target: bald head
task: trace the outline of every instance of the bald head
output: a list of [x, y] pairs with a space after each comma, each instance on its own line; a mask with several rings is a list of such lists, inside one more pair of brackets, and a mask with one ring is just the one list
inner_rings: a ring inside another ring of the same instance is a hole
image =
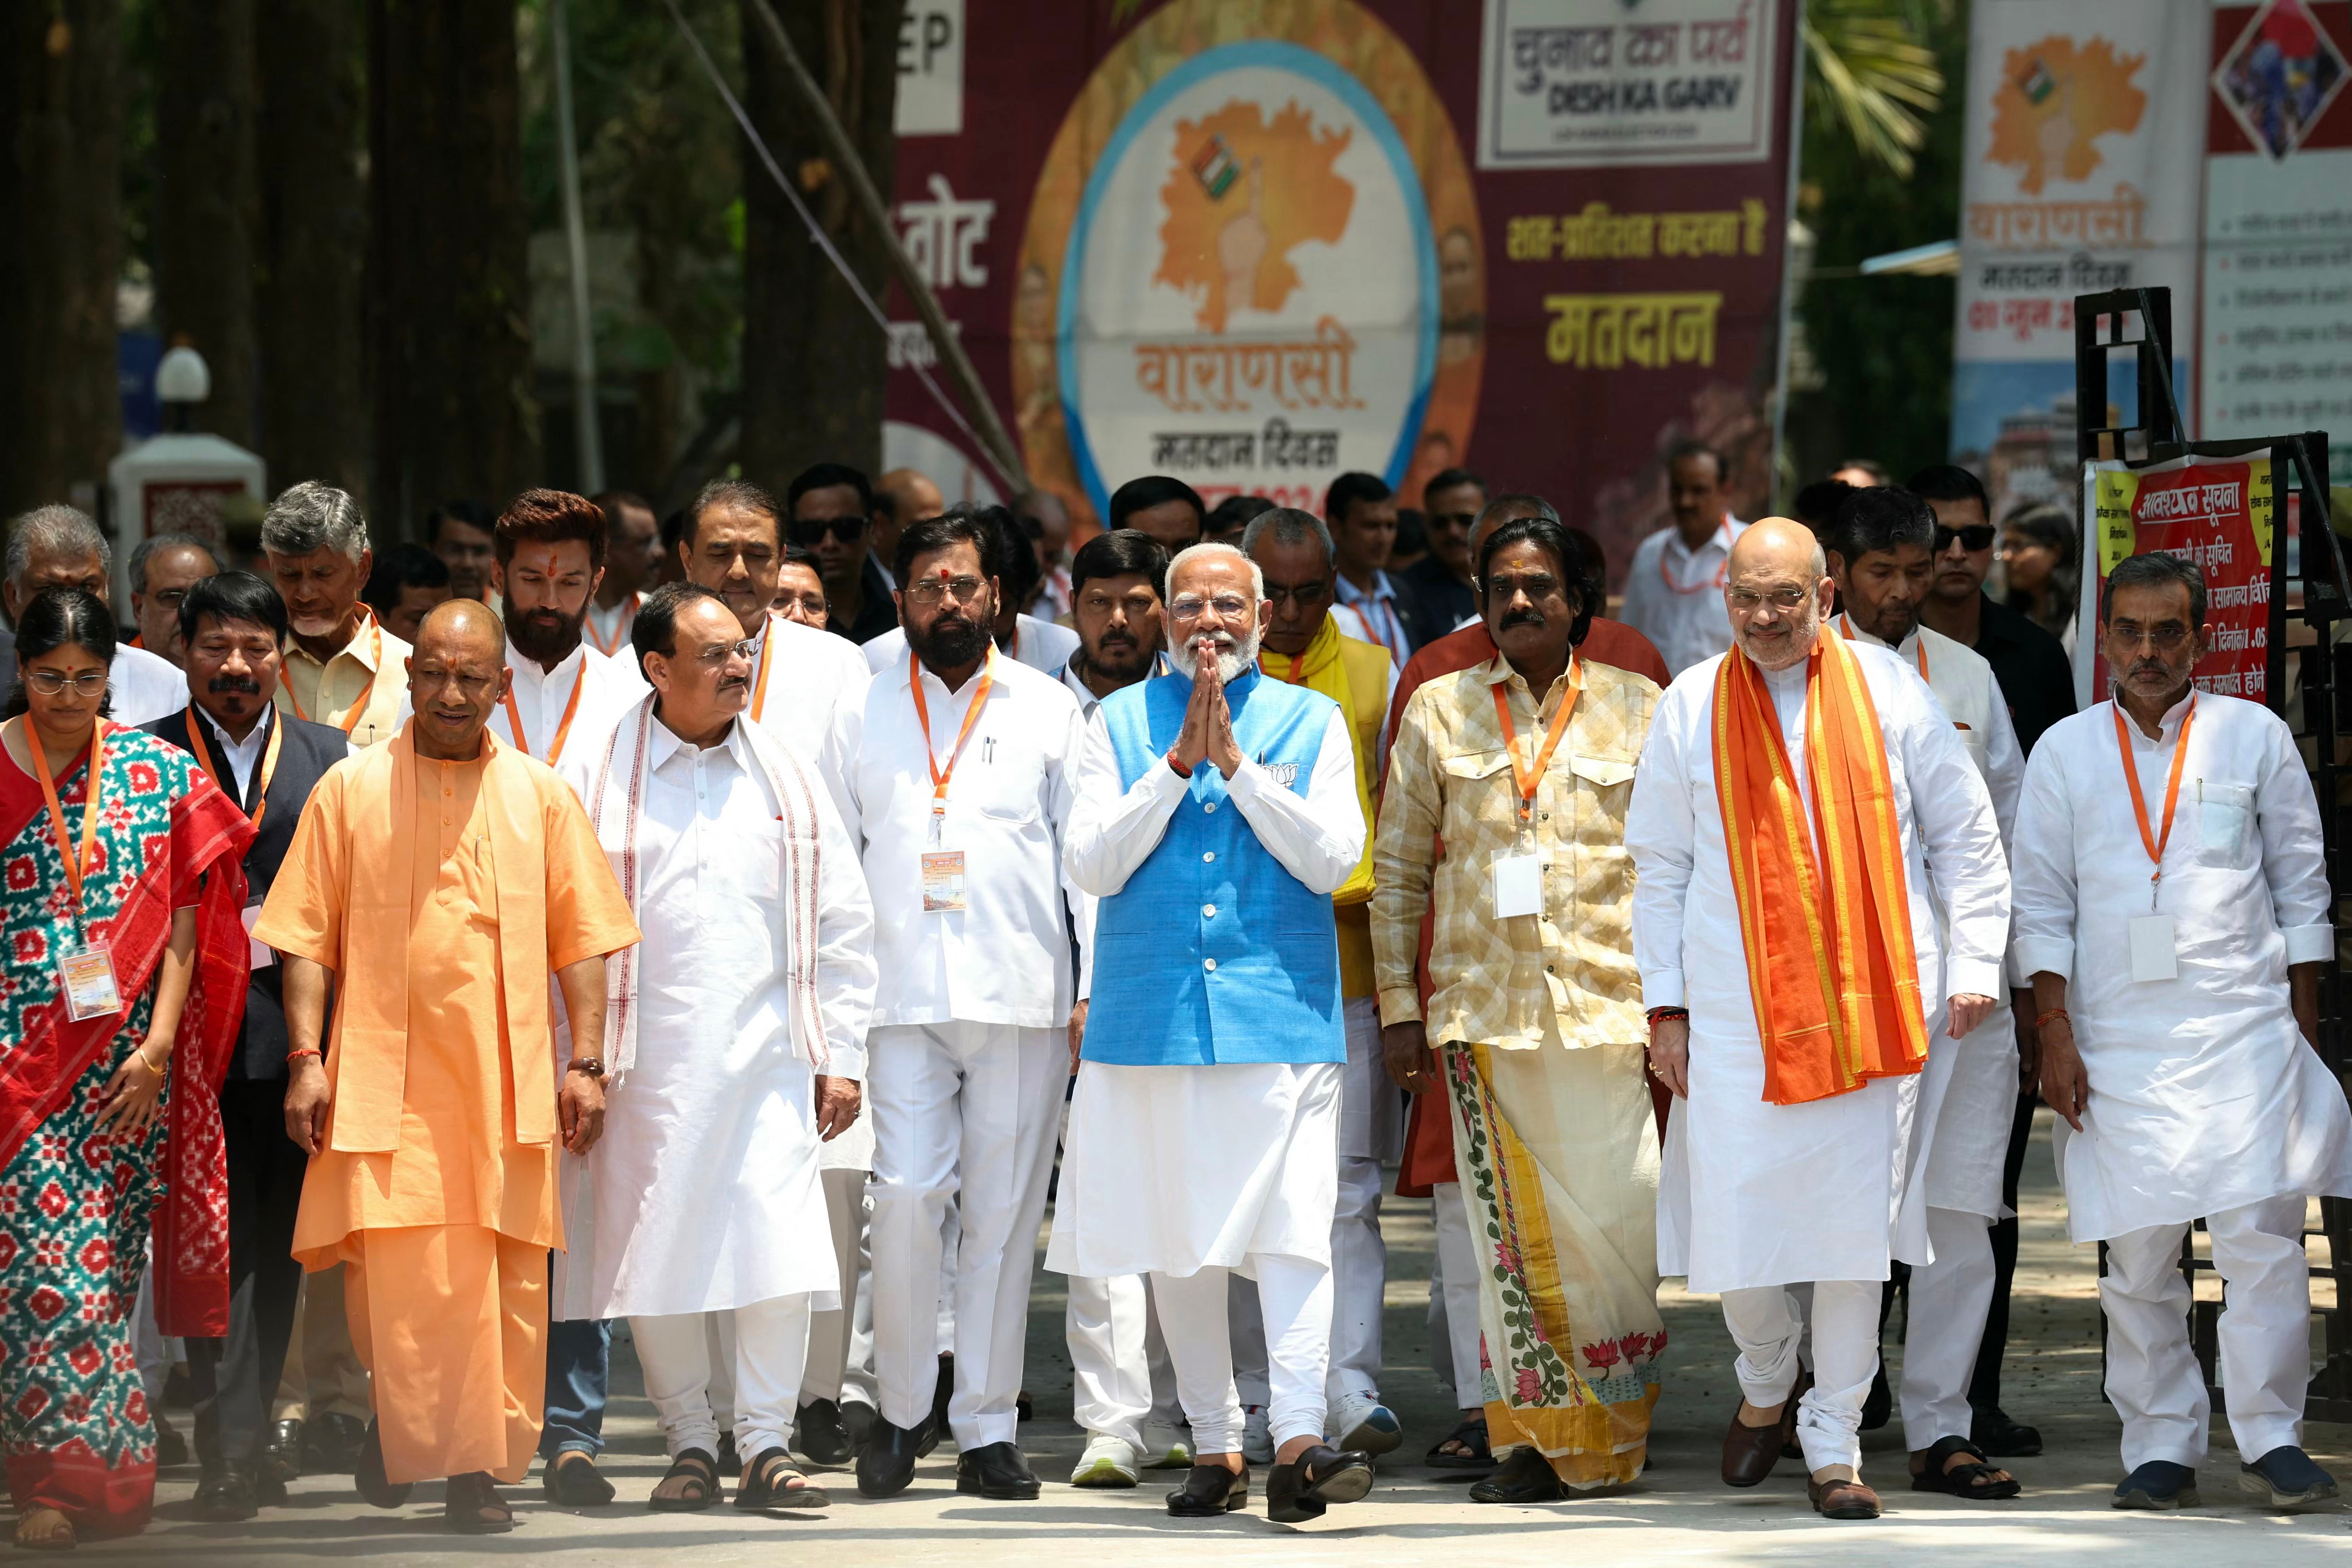
[[445, 602], [425, 614], [407, 664], [414, 723], [410, 734], [418, 756], [445, 761], [470, 761], [479, 754], [482, 731], [512, 679], [505, 659], [506, 637], [500, 620], [479, 601], [460, 598]]
[[452, 599], [436, 606], [422, 618], [415, 647], [421, 656], [429, 647], [449, 657], [478, 655], [494, 661], [503, 661], [504, 629], [500, 621], [482, 602], [469, 599]]
[[1768, 671], [1790, 668], [1810, 657], [1833, 594], [1823, 551], [1810, 529], [1794, 521], [1778, 517], [1761, 520], [1746, 530], [1733, 544], [1727, 567], [1725, 603], [1737, 646], [1756, 664]]

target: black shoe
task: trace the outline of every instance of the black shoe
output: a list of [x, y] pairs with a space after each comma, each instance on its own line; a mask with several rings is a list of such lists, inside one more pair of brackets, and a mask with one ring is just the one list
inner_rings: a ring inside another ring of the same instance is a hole
[[160, 1408], [151, 1409], [151, 1417], [156, 1428], [156, 1465], [160, 1468], [170, 1468], [187, 1464], [191, 1457], [188, 1442], [166, 1419]]
[[194, 1499], [196, 1516], [206, 1522], [236, 1522], [253, 1519], [259, 1511], [251, 1467], [239, 1461], [226, 1461], [207, 1469], [199, 1481]]
[[301, 1477], [303, 1456], [303, 1422], [289, 1419], [277, 1422], [270, 1428], [258, 1456], [256, 1474], [283, 1486]]
[[1017, 1444], [1006, 1441], [982, 1446], [959, 1455], [957, 1469], [957, 1492], [1002, 1500], [1028, 1500], [1039, 1497], [1041, 1484]]
[[2116, 1509], [2168, 1510], [2200, 1505], [2195, 1468], [2168, 1461], [2152, 1460], [2140, 1465], [2116, 1487], [2110, 1505]]
[[1195, 1465], [1189, 1470], [1183, 1486], [1166, 1494], [1166, 1510], [1171, 1516], [1192, 1518], [1213, 1518], [1244, 1509], [1248, 1503], [1250, 1475], [1246, 1462], [1239, 1472], [1228, 1471], [1221, 1466]]
[[842, 1420], [840, 1405], [830, 1399], [814, 1401], [799, 1407], [791, 1447], [813, 1465], [836, 1468], [850, 1462], [856, 1453]]
[[2339, 1498], [2338, 1483], [2309, 1458], [2302, 1448], [2290, 1445], [2275, 1447], [2250, 1463], [2242, 1464], [2240, 1482], [2242, 1489], [2262, 1500], [2268, 1508], [2281, 1511], [2296, 1512], [2333, 1507]]
[[1998, 1405], [1971, 1410], [1970, 1441], [1989, 1458], [2021, 1458], [2040, 1456], [2044, 1448], [2039, 1428], [2012, 1420]]
[[918, 1457], [928, 1458], [949, 1429], [948, 1413], [954, 1387], [954, 1358], [951, 1352], [939, 1356], [933, 1404], [923, 1440], [918, 1450]]
[[542, 1494], [550, 1501], [567, 1507], [596, 1507], [613, 1502], [616, 1489], [599, 1471], [591, 1455], [580, 1450], [562, 1450], [547, 1462], [542, 1476]]
[[1307, 1449], [1297, 1461], [1273, 1465], [1267, 1482], [1268, 1520], [1275, 1522], [1297, 1523], [1322, 1516], [1328, 1504], [1357, 1502], [1368, 1494], [1375, 1478], [1370, 1457], [1360, 1452], [1339, 1450], [1319, 1444]]
[[305, 1473], [316, 1475], [354, 1474], [369, 1425], [347, 1415], [331, 1414], [311, 1418], [303, 1427], [303, 1467]]
[[848, 1437], [852, 1453], [863, 1447], [877, 1418], [873, 1405], [861, 1400], [844, 1400], [839, 1406], [841, 1423]]
[[898, 1426], [877, 1415], [867, 1441], [857, 1457], [856, 1473], [859, 1493], [869, 1498], [885, 1498], [902, 1492], [910, 1483], [918, 1458], [927, 1451], [928, 1423], [913, 1430]]
[[1860, 1421], [1860, 1430], [1875, 1430], [1885, 1426], [1891, 1417], [1893, 1400], [1890, 1385], [1882, 1359], [1864, 1402]]
[[362, 1500], [372, 1506], [382, 1509], [397, 1509], [406, 1504], [413, 1483], [392, 1484], [387, 1478], [378, 1426], [372, 1421], [363, 1429], [362, 1443], [352, 1467], [354, 1483]]
[[1513, 1450], [1494, 1474], [1475, 1483], [1468, 1490], [1469, 1500], [1478, 1503], [1531, 1504], [1559, 1501], [1567, 1496], [1566, 1489], [1547, 1460], [1529, 1445]]

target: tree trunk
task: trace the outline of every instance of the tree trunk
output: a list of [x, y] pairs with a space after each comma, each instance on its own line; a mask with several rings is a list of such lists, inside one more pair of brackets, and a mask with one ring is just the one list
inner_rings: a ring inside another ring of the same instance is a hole
[[156, 152], [160, 166], [155, 245], [158, 319], [168, 343], [184, 339], [203, 354], [211, 372], [211, 395], [192, 410], [191, 424], [246, 447], [254, 446], [257, 355], [254, 334], [254, 228], [257, 212], [254, 104], [255, 0], [163, 0], [158, 10], [165, 66], [159, 83]]
[[[751, 148], [742, 158], [746, 216], [740, 463], [746, 477], [780, 490], [801, 468], [819, 460], [846, 461], [874, 475], [879, 468], [887, 342], [821, 250]], [[774, 0], [794, 47], [847, 130], [876, 184], [887, 194], [893, 186], [898, 5], [894, 0]], [[858, 216], [751, 5], [744, 0], [741, 19], [748, 110], [772, 152], [874, 297], [882, 298], [888, 280], [885, 239]]]
[[425, 509], [445, 499], [468, 499], [497, 509], [539, 477], [537, 412], [532, 388], [526, 219], [522, 190], [515, 6], [478, 0], [370, 0], [370, 377], [374, 392], [373, 502], [379, 542], [414, 532]]
[[12, 230], [0, 250], [0, 516], [50, 501], [94, 501], [94, 490], [77, 492], [77, 485], [100, 485], [121, 441], [116, 344], [115, 298], [121, 255], [121, 30], [118, 0], [57, 0], [51, 5], [7, 6], [0, 31], [0, 208]]
[[362, 394], [362, 302], [357, 258], [364, 255], [368, 227], [365, 186], [361, 170], [363, 100], [360, 17], [348, 0], [257, 0], [257, 54], [260, 83], [258, 282], [257, 294], [264, 450], [273, 490], [304, 479], [321, 479], [363, 497], [368, 478], [366, 405]]

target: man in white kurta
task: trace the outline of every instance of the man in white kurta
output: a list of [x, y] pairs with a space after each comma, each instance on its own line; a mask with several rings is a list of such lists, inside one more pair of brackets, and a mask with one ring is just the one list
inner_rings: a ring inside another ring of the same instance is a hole
[[1295, 1521], [1363, 1497], [1371, 1481], [1368, 1458], [1323, 1445], [1332, 1308], [1331, 1243], [1345, 1036], [1330, 897], [1358, 867], [1366, 837], [1347, 716], [1328, 696], [1261, 675], [1255, 655], [1269, 612], [1258, 567], [1229, 545], [1204, 543], [1180, 553], [1168, 572], [1172, 673], [1112, 692], [1088, 720], [1066, 861], [1072, 881], [1095, 898], [1093, 983], [1048, 1267], [1096, 1279], [1148, 1272], [1194, 1444], [1194, 1468], [1167, 1503], [1179, 1517], [1216, 1517], [1245, 1504], [1249, 1486], [1228, 1327], [1226, 1279], [1235, 1270], [1256, 1279], [1271, 1368], [1269, 1517]]
[[[1686, 669], [1662, 698], [1640, 765], [1625, 835], [1640, 872], [1633, 900], [1633, 942], [1653, 1020], [1652, 1063], [1678, 1095], [1668, 1128], [1659, 1201], [1660, 1271], [1687, 1276], [1691, 1290], [1721, 1294], [1745, 1403], [1726, 1439], [1725, 1479], [1737, 1486], [1761, 1481], [1780, 1445], [1769, 1433], [1794, 1431], [1813, 1477], [1816, 1506], [1842, 1517], [1876, 1517], [1877, 1498], [1857, 1480], [1860, 1411], [1875, 1371], [1878, 1304], [1891, 1260], [1928, 1261], [1923, 1185], [1906, 1179], [1920, 1126], [1918, 1074], [1874, 1078], [1847, 1091], [1795, 1104], [1771, 1103], [1713, 744], [1718, 668], [1727, 654]], [[1951, 725], [1925, 686], [1885, 649], [1841, 644], [1860, 669], [1878, 730], [1900, 846], [1906, 918], [1922, 1005], [1959, 1014], [1964, 1035], [1998, 992], [2009, 914], [2007, 877], [1990, 802]], [[1803, 525], [1774, 518], [1749, 528], [1732, 551], [1724, 596], [1737, 650], [1760, 670], [1810, 825], [1816, 805], [1807, 763], [1808, 665], [1823, 637], [1832, 587], [1820, 550]], [[1789, 1424], [1784, 1408], [1797, 1385], [1801, 1321], [1786, 1288], [1812, 1283], [1812, 1384]], [[1659, 1018], [1658, 1009], [1687, 1009], [1687, 1022]], [[1742, 1469], [1734, 1450], [1752, 1451], [1758, 1461]]]
[[[2032, 1008], [2021, 976], [2010, 975], [2011, 1007], [1996, 1007], [1963, 1039], [1951, 1039], [1942, 1010], [1930, 1014], [1930, 1053], [1920, 1088], [1920, 1125], [1928, 1130], [1911, 1169], [1923, 1186], [1933, 1261], [1910, 1269], [1901, 1406], [1915, 1476], [1933, 1467], [1943, 1479], [1929, 1487], [1979, 1499], [2015, 1496], [2018, 1484], [1970, 1443], [1969, 1386], [1996, 1279], [1990, 1226], [2003, 1215], [2002, 1175], [2018, 1081], [2018, 1008]], [[1856, 490], [1844, 501], [1823, 539], [1844, 608], [1834, 624], [1847, 639], [1891, 648], [1927, 683], [1990, 795], [2004, 847], [2011, 843], [2025, 761], [1990, 664], [1974, 650], [1922, 625], [1918, 614], [1932, 579], [1936, 516], [1927, 502], [1903, 489], [1885, 486]]]
[[2336, 956], [2330, 895], [2313, 790], [2288, 726], [2261, 704], [2191, 689], [2193, 665], [2210, 645], [2204, 584], [2194, 568], [2166, 555], [2124, 560], [2108, 578], [2099, 635], [2119, 694], [2046, 731], [2028, 767], [2018, 826], [2018, 966], [2032, 975], [2042, 1024], [2043, 1098], [2062, 1118], [2055, 1151], [2074, 1241], [2107, 1243], [2101, 1297], [2108, 1329], [2106, 1391], [2124, 1423], [2118, 1508], [2167, 1508], [2197, 1503], [2196, 1467], [2207, 1452], [2210, 1399], [2186, 1331], [2190, 1291], [2179, 1265], [2187, 1227], [2201, 1217], [2227, 1296], [2218, 1334], [2226, 1407], [2245, 1489], [2284, 1509], [2327, 1504], [2338, 1489], [2297, 1446], [2310, 1371], [2309, 1284], [2304, 1237], [2306, 1197], [2352, 1194], [2352, 1131], [2343, 1091], [2314, 1050], [2319, 973]]
[[870, 1194], [877, 1417], [857, 1462], [860, 1491], [878, 1498], [904, 1490], [926, 1441], [936, 1386], [942, 1221], [952, 1201], [961, 1218], [955, 1281], [954, 1384], [947, 1422], [959, 1448], [958, 1489], [1003, 1500], [1035, 1497], [1039, 1485], [1014, 1439], [1034, 1251], [1067, 1072], [1066, 1029], [1076, 994], [1059, 860], [1082, 729], [1076, 702], [1058, 680], [996, 653], [989, 635], [1001, 533], [980, 519], [952, 515], [909, 525], [919, 546], [899, 591], [910, 656], [836, 710], [821, 764], [875, 900], [880, 980], [870, 1052], [870, 1100], [877, 1137]]
[[740, 719], [751, 673], [733, 616], [707, 590], [670, 584], [647, 595], [635, 624], [656, 690], [568, 759], [561, 771], [582, 795], [645, 937], [611, 967], [609, 1021], [615, 1079], [606, 1140], [590, 1159], [593, 1200], [588, 1225], [573, 1228], [572, 1277], [585, 1274], [593, 1317], [627, 1317], [670, 1457], [686, 1468], [656, 1500], [712, 1500], [719, 1445], [704, 1313], [731, 1316], [733, 1433], [748, 1490], [780, 1506], [808, 1507], [818, 1496], [793, 1483], [784, 1456], [795, 1418], [812, 1305], [838, 1296], [841, 1280], [819, 1188], [818, 1148], [856, 1119], [875, 974], [872, 910], [849, 841], [813, 763]]

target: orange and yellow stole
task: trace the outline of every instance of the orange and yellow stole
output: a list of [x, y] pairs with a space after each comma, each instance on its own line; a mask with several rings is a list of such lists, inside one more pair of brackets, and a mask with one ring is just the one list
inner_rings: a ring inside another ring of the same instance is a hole
[[1764, 1099], [1771, 1103], [1798, 1104], [1850, 1092], [1872, 1079], [1916, 1073], [1926, 1060], [1927, 1039], [1910, 924], [1902, 844], [1883, 737], [1859, 662], [1832, 627], [1824, 625], [1807, 665], [1806, 754], [1813, 806], [1810, 823], [1763, 675], [1736, 647], [1720, 666], [1715, 695], [1713, 749], [1717, 783], [1756, 1017], [1766, 1066]]

